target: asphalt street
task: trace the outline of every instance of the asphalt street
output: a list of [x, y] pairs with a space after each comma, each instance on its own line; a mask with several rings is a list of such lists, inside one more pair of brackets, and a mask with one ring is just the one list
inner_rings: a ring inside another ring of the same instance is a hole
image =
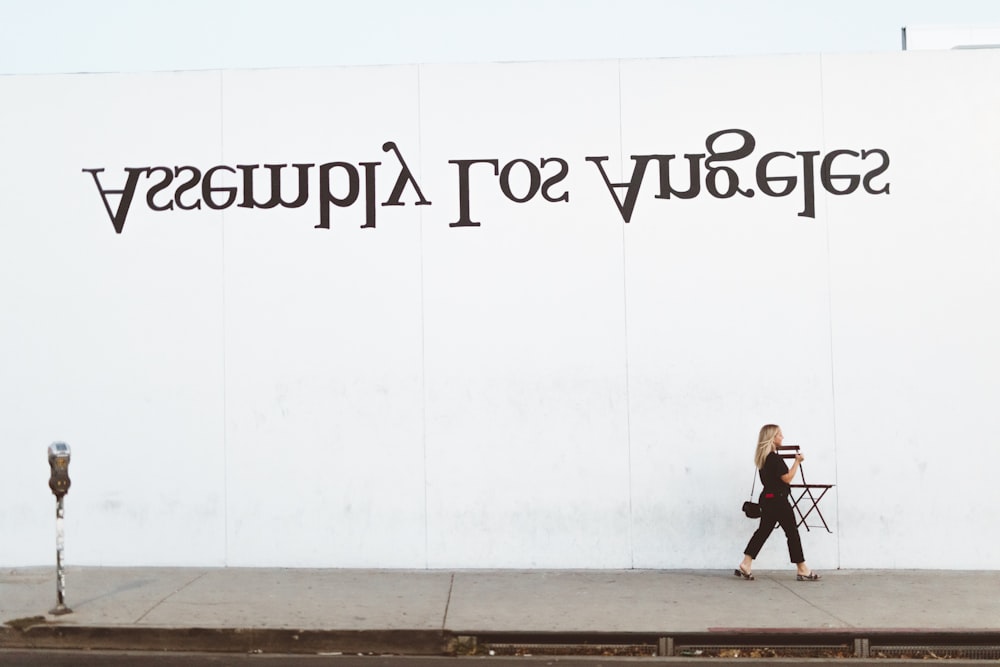
[[[741, 658], [728, 659], [693, 657], [658, 658], [556, 657], [438, 657], [316, 655], [290, 655], [191, 653], [13, 650], [0, 650], [0, 665], [7, 667], [123, 667], [135, 665], [146, 667], [342, 667], [551, 667], [599, 667], [610, 664], [622, 666], [638, 663], [643, 667], [702, 664], [714, 667], [750, 667], [756, 665], [818, 665], [846, 664], [852, 667], [882, 667], [926, 665], [927, 660], [787, 659], [763, 659]], [[983, 661], [947, 660], [946, 667], [967, 667], [984, 665]]]

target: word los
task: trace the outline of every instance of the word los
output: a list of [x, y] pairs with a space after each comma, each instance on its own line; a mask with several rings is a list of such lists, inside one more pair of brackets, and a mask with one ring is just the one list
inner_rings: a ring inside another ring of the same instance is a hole
[[[282, 172], [289, 164], [217, 165], [204, 171], [194, 166], [125, 167], [125, 184], [116, 190], [102, 183], [103, 168], [82, 169], [92, 176], [116, 233], [121, 234], [138, 191], [143, 190], [146, 207], [155, 212], [206, 208], [217, 210], [235, 206], [248, 209], [299, 208], [315, 198], [320, 213], [317, 228], [331, 228], [331, 207], [348, 208], [363, 199], [365, 208], [365, 228], [376, 228], [377, 206], [404, 206], [403, 194], [412, 188], [416, 206], [431, 205], [394, 142], [386, 142], [381, 149], [394, 155], [398, 166], [391, 192], [384, 202], [377, 202], [376, 184], [380, 162], [293, 163], [294, 198], [283, 193]], [[585, 157], [585, 161], [594, 164], [625, 224], [631, 221], [641, 188], [651, 164], [658, 169], [656, 200], [693, 199], [705, 192], [713, 198], [754, 197], [758, 191], [769, 197], [785, 197], [800, 191], [804, 207], [797, 215], [814, 219], [817, 182], [831, 195], [849, 195], [861, 188], [870, 195], [889, 194], [889, 183], [874, 184], [889, 169], [889, 154], [883, 149], [816, 151], [771, 151], [750, 162], [758, 143], [749, 131], [729, 128], [707, 136], [704, 153], [684, 153], [686, 179], [682, 189], [672, 167], [681, 163], [675, 154], [632, 155], [632, 175], [627, 183], [612, 183], [604, 166], [609, 156]], [[549, 203], [569, 203], [570, 193], [561, 185], [569, 173], [569, 163], [560, 157], [545, 157], [536, 162], [518, 157], [502, 165], [499, 159], [463, 159], [447, 161], [457, 167], [458, 217], [449, 227], [479, 227], [482, 223], [472, 219], [471, 180], [487, 178], [484, 167], [489, 167], [500, 193], [509, 201], [521, 205], [540, 197]], [[269, 191], [265, 197], [254, 177], [262, 166], [269, 178]], [[745, 187], [736, 166], [752, 168], [754, 187]], [[221, 184], [239, 174], [239, 185]], [[116, 205], [108, 197], [119, 196]]]

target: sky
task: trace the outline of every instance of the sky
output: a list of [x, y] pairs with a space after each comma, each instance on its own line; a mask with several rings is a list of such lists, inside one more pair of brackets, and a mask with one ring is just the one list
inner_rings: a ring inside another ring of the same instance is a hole
[[0, 0], [0, 74], [185, 70], [561, 60], [579, 60], [813, 53], [881, 52], [901, 50], [901, 27], [988, 25], [1000, 27], [1000, 0]]

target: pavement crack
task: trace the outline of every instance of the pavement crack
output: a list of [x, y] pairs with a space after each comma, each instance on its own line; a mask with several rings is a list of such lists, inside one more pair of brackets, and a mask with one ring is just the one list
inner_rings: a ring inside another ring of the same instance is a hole
[[171, 592], [158, 601], [148, 609], [133, 622], [133, 624], [139, 624], [151, 613], [169, 599], [178, 593], [184, 590], [207, 575], [207, 571], [203, 571], [193, 578]]
[[442, 622], [442, 631], [447, 630], [447, 621], [454, 584], [455, 576], [452, 572], [450, 579], [449, 588], [447, 596], [443, 619]]
[[[839, 617], [828, 610], [817, 605], [805, 597], [799, 594], [794, 587], [783, 581], [772, 578], [772, 581], [785, 589], [793, 595], [801, 600], [814, 609], [821, 612], [826, 615], [831, 617], [845, 626], [851, 628], [855, 627], [853, 624]], [[810, 582], [808, 583], [799, 583], [799, 585], [810, 585], [815, 586], [820, 584]]]

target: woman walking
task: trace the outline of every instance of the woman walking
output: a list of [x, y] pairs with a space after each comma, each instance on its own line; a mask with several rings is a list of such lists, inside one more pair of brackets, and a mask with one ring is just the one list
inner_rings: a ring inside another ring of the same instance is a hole
[[744, 552], [744, 558], [733, 574], [747, 580], [754, 580], [752, 564], [776, 525], [780, 525], [786, 535], [790, 560], [797, 565], [797, 581], [818, 581], [820, 576], [812, 572], [806, 565], [792, 507], [788, 499], [791, 483], [794, 479], [804, 458], [801, 453], [797, 454], [790, 470], [777, 451], [783, 440], [783, 435], [779, 426], [770, 424], [761, 427], [755, 457], [755, 462], [763, 487], [759, 499], [761, 510], [760, 524], [752, 536]]

